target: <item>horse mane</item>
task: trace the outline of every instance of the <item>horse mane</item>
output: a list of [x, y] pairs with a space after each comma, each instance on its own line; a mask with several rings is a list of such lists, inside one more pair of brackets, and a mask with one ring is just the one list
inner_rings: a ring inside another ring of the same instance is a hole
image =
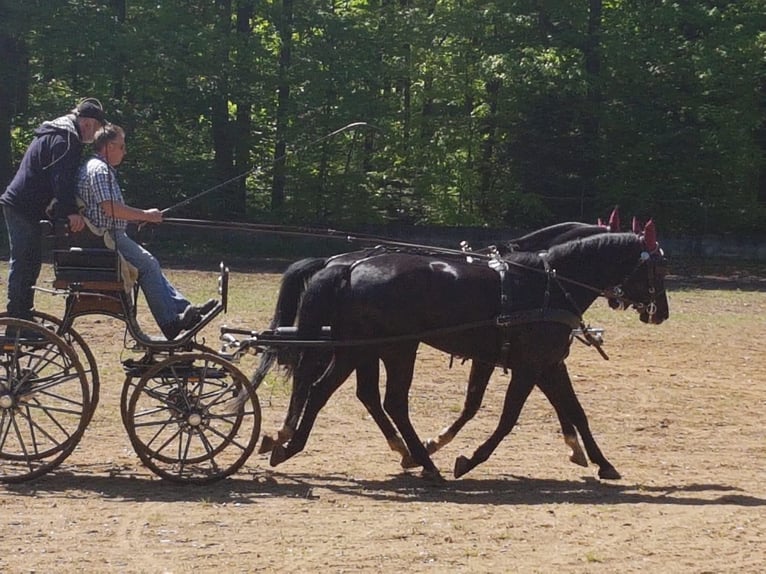
[[511, 240], [505, 243], [503, 247], [510, 251], [536, 251], [545, 250], [554, 245], [562, 243], [574, 239], [607, 232], [609, 230], [603, 226], [578, 222], [565, 222], [548, 226]]
[[603, 257], [610, 257], [610, 254], [615, 254], [622, 251], [629, 246], [641, 247], [641, 238], [634, 233], [630, 232], [624, 233], [603, 233], [573, 240], [557, 245], [553, 246], [548, 250], [549, 260], [553, 262], [589, 254], [594, 251], [603, 252]]

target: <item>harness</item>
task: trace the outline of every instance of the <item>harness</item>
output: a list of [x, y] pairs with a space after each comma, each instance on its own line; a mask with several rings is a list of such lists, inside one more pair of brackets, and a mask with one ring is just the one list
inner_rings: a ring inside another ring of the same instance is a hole
[[[512, 312], [511, 290], [507, 278], [509, 263], [501, 257], [497, 249], [493, 249], [488, 266], [498, 273], [500, 282], [500, 303], [501, 313], [496, 319], [496, 325], [503, 329], [503, 341], [501, 345], [502, 364], [507, 364], [511, 348], [509, 334], [510, 328], [521, 324], [536, 322], [553, 322], [565, 325], [574, 331], [579, 330], [578, 338], [589, 346], [594, 346], [601, 356], [607, 361], [608, 357], [602, 348], [603, 341], [592, 333], [590, 326], [585, 324], [582, 318], [583, 314], [574, 301], [569, 292], [565, 290], [558, 278], [555, 270], [550, 265], [544, 251], [538, 254], [543, 263], [546, 280], [542, 307], [538, 309], [517, 311]], [[554, 282], [559, 287], [575, 312], [563, 309], [556, 309], [550, 308], [551, 287]]]
[[[608, 356], [602, 348], [603, 342], [600, 336], [582, 320], [583, 313], [570, 293], [565, 287], [564, 283], [572, 284], [592, 291], [608, 299], [613, 306], [622, 310], [632, 305], [638, 312], [646, 312], [650, 317], [657, 313], [656, 299], [665, 292], [657, 290], [656, 265], [664, 260], [664, 254], [658, 246], [652, 254], [643, 250], [638, 261], [617, 286], [607, 290], [602, 290], [575, 280], [559, 276], [548, 260], [547, 252], [539, 252], [546, 278], [546, 285], [543, 297], [543, 304], [540, 309], [511, 312], [512, 301], [507, 276], [510, 262], [502, 258], [496, 248], [491, 251], [488, 266], [498, 273], [500, 282], [500, 301], [501, 315], [497, 316], [496, 324], [500, 327], [507, 327], [535, 321], [557, 322], [569, 326], [579, 332], [575, 336], [587, 345], [595, 347], [604, 360], [608, 360]], [[645, 264], [647, 268], [647, 277], [650, 300], [647, 304], [629, 299], [626, 295], [622, 286]], [[553, 286], [559, 289], [567, 302], [575, 312], [550, 308], [551, 291]], [[502, 356], [506, 359], [510, 349], [510, 343], [506, 338], [501, 347]], [[521, 267], [540, 272], [538, 269], [522, 265]]]

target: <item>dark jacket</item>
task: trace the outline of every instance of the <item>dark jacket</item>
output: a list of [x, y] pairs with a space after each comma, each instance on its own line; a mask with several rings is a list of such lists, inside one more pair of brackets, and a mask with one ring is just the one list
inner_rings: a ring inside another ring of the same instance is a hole
[[13, 179], [5, 191], [0, 197], [0, 204], [13, 207], [33, 222], [47, 217], [46, 209], [53, 199], [56, 199], [56, 216], [65, 216], [77, 212], [75, 195], [76, 191], [75, 179], [83, 147], [74, 115], [69, 114], [43, 124], [35, 130], [35, 137], [29, 146]]

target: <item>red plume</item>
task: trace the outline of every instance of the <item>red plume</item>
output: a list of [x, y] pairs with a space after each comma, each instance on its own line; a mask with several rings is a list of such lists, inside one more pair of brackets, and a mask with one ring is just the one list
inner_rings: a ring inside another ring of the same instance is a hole
[[648, 252], [653, 252], [658, 248], [656, 230], [654, 222], [650, 219], [644, 227], [644, 241]]
[[632, 219], [632, 229], [633, 233], [637, 234], [641, 234], [641, 230], [640, 225], [635, 215]]
[[621, 224], [620, 223], [620, 219], [619, 214], [618, 207], [615, 207], [609, 217], [608, 227], [611, 232], [619, 232]]

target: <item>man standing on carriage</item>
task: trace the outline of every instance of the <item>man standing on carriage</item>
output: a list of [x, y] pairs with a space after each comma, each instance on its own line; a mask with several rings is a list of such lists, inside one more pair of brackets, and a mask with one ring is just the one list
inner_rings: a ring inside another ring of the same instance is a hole
[[[68, 114], [42, 124], [35, 130], [35, 137], [30, 144], [12, 181], [0, 197], [10, 244], [7, 311], [10, 317], [33, 320], [34, 292], [33, 288], [39, 276], [42, 260], [42, 239], [39, 221], [52, 216], [67, 218], [69, 227], [74, 233], [84, 228], [84, 222], [77, 209], [75, 179], [84, 144], [91, 143], [98, 128], [106, 122], [101, 102], [93, 98], [85, 98]], [[55, 201], [55, 213], [48, 213]], [[24, 338], [35, 333], [21, 333]]]
[[77, 176], [77, 191], [85, 206], [83, 215], [97, 229], [103, 232], [107, 239], [127, 262], [138, 270], [138, 281], [151, 311], [164, 336], [169, 340], [175, 339], [181, 331], [192, 329], [218, 302], [212, 299], [200, 306], [193, 305], [168, 281], [155, 257], [126, 234], [127, 222], [140, 222], [159, 223], [163, 220], [160, 209], [139, 209], [126, 204], [117, 180], [115, 167], [121, 163], [126, 153], [124, 130], [117, 125], [108, 124], [96, 133], [94, 144], [95, 155], [84, 163]]

